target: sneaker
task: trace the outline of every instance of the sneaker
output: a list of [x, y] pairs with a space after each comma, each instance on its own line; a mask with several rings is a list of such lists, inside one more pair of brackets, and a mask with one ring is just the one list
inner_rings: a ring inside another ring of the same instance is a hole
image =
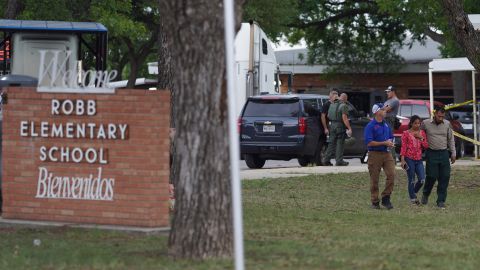
[[441, 209], [446, 209], [445, 203], [443, 202], [439, 202], [438, 204], [437, 202], [437, 207]]
[[428, 202], [428, 196], [422, 195], [421, 202], [422, 205], [426, 205]]
[[336, 163], [336, 166], [348, 166], [349, 164], [349, 162], [343, 161]]
[[379, 202], [375, 202], [377, 203], [372, 203], [371, 206], [372, 209], [378, 209], [379, 211], [380, 207]]
[[411, 199], [410, 201], [412, 205], [420, 205], [420, 201], [417, 199]]
[[383, 206], [389, 210], [393, 209], [393, 206], [390, 201], [390, 197], [388, 196], [386, 196], [382, 198], [382, 203], [381, 201], [382, 206]]
[[323, 162], [322, 165], [325, 166], [333, 166], [333, 164], [329, 161], [325, 161], [327, 162]]

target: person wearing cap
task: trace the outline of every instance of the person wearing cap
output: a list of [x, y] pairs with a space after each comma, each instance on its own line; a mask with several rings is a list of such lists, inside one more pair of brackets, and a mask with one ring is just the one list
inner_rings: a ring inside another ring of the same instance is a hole
[[393, 133], [389, 126], [385, 121], [386, 109], [383, 104], [379, 103], [372, 106], [372, 113], [374, 114], [374, 118], [368, 123], [364, 130], [364, 137], [368, 152], [368, 169], [370, 177], [371, 207], [374, 209], [380, 209], [379, 190], [379, 179], [382, 167], [387, 178], [385, 188], [381, 194], [381, 204], [388, 209], [392, 209], [393, 207], [390, 197], [394, 187], [395, 165], [393, 158], [390, 152], [394, 146], [393, 139]]
[[428, 144], [428, 148], [425, 153], [426, 161], [426, 178], [421, 203], [425, 206], [428, 202], [428, 198], [436, 181], [438, 180], [437, 191], [437, 206], [442, 209], [445, 209], [445, 203], [447, 196], [447, 191], [449, 183], [451, 169], [450, 164], [455, 163], [456, 159], [455, 141], [451, 125], [449, 121], [445, 120], [445, 109], [442, 107], [436, 107], [432, 119], [425, 119], [422, 124], [421, 129], [426, 132]]
[[[399, 108], [400, 103], [399, 100], [396, 95], [395, 88], [392, 86], [388, 86], [386, 90], [385, 90], [387, 97], [387, 99], [384, 104], [384, 110], [386, 111], [386, 115], [385, 120], [389, 126], [393, 134], [395, 123]], [[396, 156], [395, 151], [392, 151], [392, 156], [394, 159], [394, 163]]]
[[331, 104], [328, 110], [328, 118], [330, 121], [329, 139], [329, 143], [327, 149], [323, 162], [323, 164], [329, 166], [331, 165], [330, 160], [335, 154], [336, 166], [346, 166], [350, 164], [343, 160], [344, 145], [347, 134], [351, 137], [352, 131], [348, 117], [348, 105], [340, 101], [337, 95], [333, 104]]

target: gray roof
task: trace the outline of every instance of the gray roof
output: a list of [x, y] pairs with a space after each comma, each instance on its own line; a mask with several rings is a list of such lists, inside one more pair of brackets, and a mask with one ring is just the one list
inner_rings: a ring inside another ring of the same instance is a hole
[[92, 22], [75, 22], [53, 21], [45, 21], [23, 20], [6, 20], [2, 19], [0, 22], [0, 30], [5, 31], [48, 31], [71, 32], [106, 32], [108, 31], [106, 27], [100, 23]]
[[[439, 48], [440, 44], [430, 39], [426, 39], [424, 45], [416, 41], [413, 43], [411, 48], [404, 46], [398, 50], [398, 54], [403, 57], [406, 63], [427, 63], [434, 59], [442, 58]], [[275, 53], [276, 58], [279, 65], [308, 65], [307, 61], [308, 57], [308, 48], [302, 48], [300, 49], [293, 49], [277, 51]]]

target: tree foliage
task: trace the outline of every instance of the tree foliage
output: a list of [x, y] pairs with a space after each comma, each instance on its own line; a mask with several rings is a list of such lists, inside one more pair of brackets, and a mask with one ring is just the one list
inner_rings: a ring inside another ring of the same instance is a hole
[[[309, 49], [309, 62], [329, 65], [332, 71], [362, 72], [379, 70], [394, 71], [400, 67], [403, 60], [398, 54], [398, 49], [402, 46], [411, 46], [414, 41], [424, 42], [428, 37], [440, 43], [442, 54], [448, 57], [465, 55], [455, 42], [442, 8], [441, 1], [433, 0], [412, 1], [407, 0], [282, 0], [277, 4], [269, 4], [264, 0], [251, 0], [246, 3], [245, 12], [245, 19], [255, 18], [271, 38], [278, 41], [279, 37], [284, 37], [291, 43], [297, 43], [301, 38], [305, 40]], [[480, 13], [480, 7], [477, 0], [465, 0], [465, 10], [469, 13]], [[270, 16], [276, 14], [280, 16]], [[262, 16], [260, 20], [256, 18]]]

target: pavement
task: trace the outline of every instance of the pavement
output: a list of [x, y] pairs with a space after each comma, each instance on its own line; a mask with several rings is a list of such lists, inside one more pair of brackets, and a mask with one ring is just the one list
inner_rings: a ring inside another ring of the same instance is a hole
[[[240, 161], [240, 169], [241, 167], [240, 176], [242, 180], [269, 178], [279, 178], [305, 176], [315, 174], [332, 174], [345, 173], [368, 172], [367, 164], [361, 164], [359, 159], [346, 160], [350, 162], [349, 166], [338, 167], [334, 166], [323, 166], [301, 167], [298, 163], [296, 159], [289, 161], [267, 161], [263, 169], [250, 169], [246, 166], [244, 161]], [[480, 160], [475, 160], [472, 158], [468, 159], [457, 160], [453, 167], [464, 166], [480, 166]], [[399, 161], [397, 163], [397, 169], [401, 169]]]

